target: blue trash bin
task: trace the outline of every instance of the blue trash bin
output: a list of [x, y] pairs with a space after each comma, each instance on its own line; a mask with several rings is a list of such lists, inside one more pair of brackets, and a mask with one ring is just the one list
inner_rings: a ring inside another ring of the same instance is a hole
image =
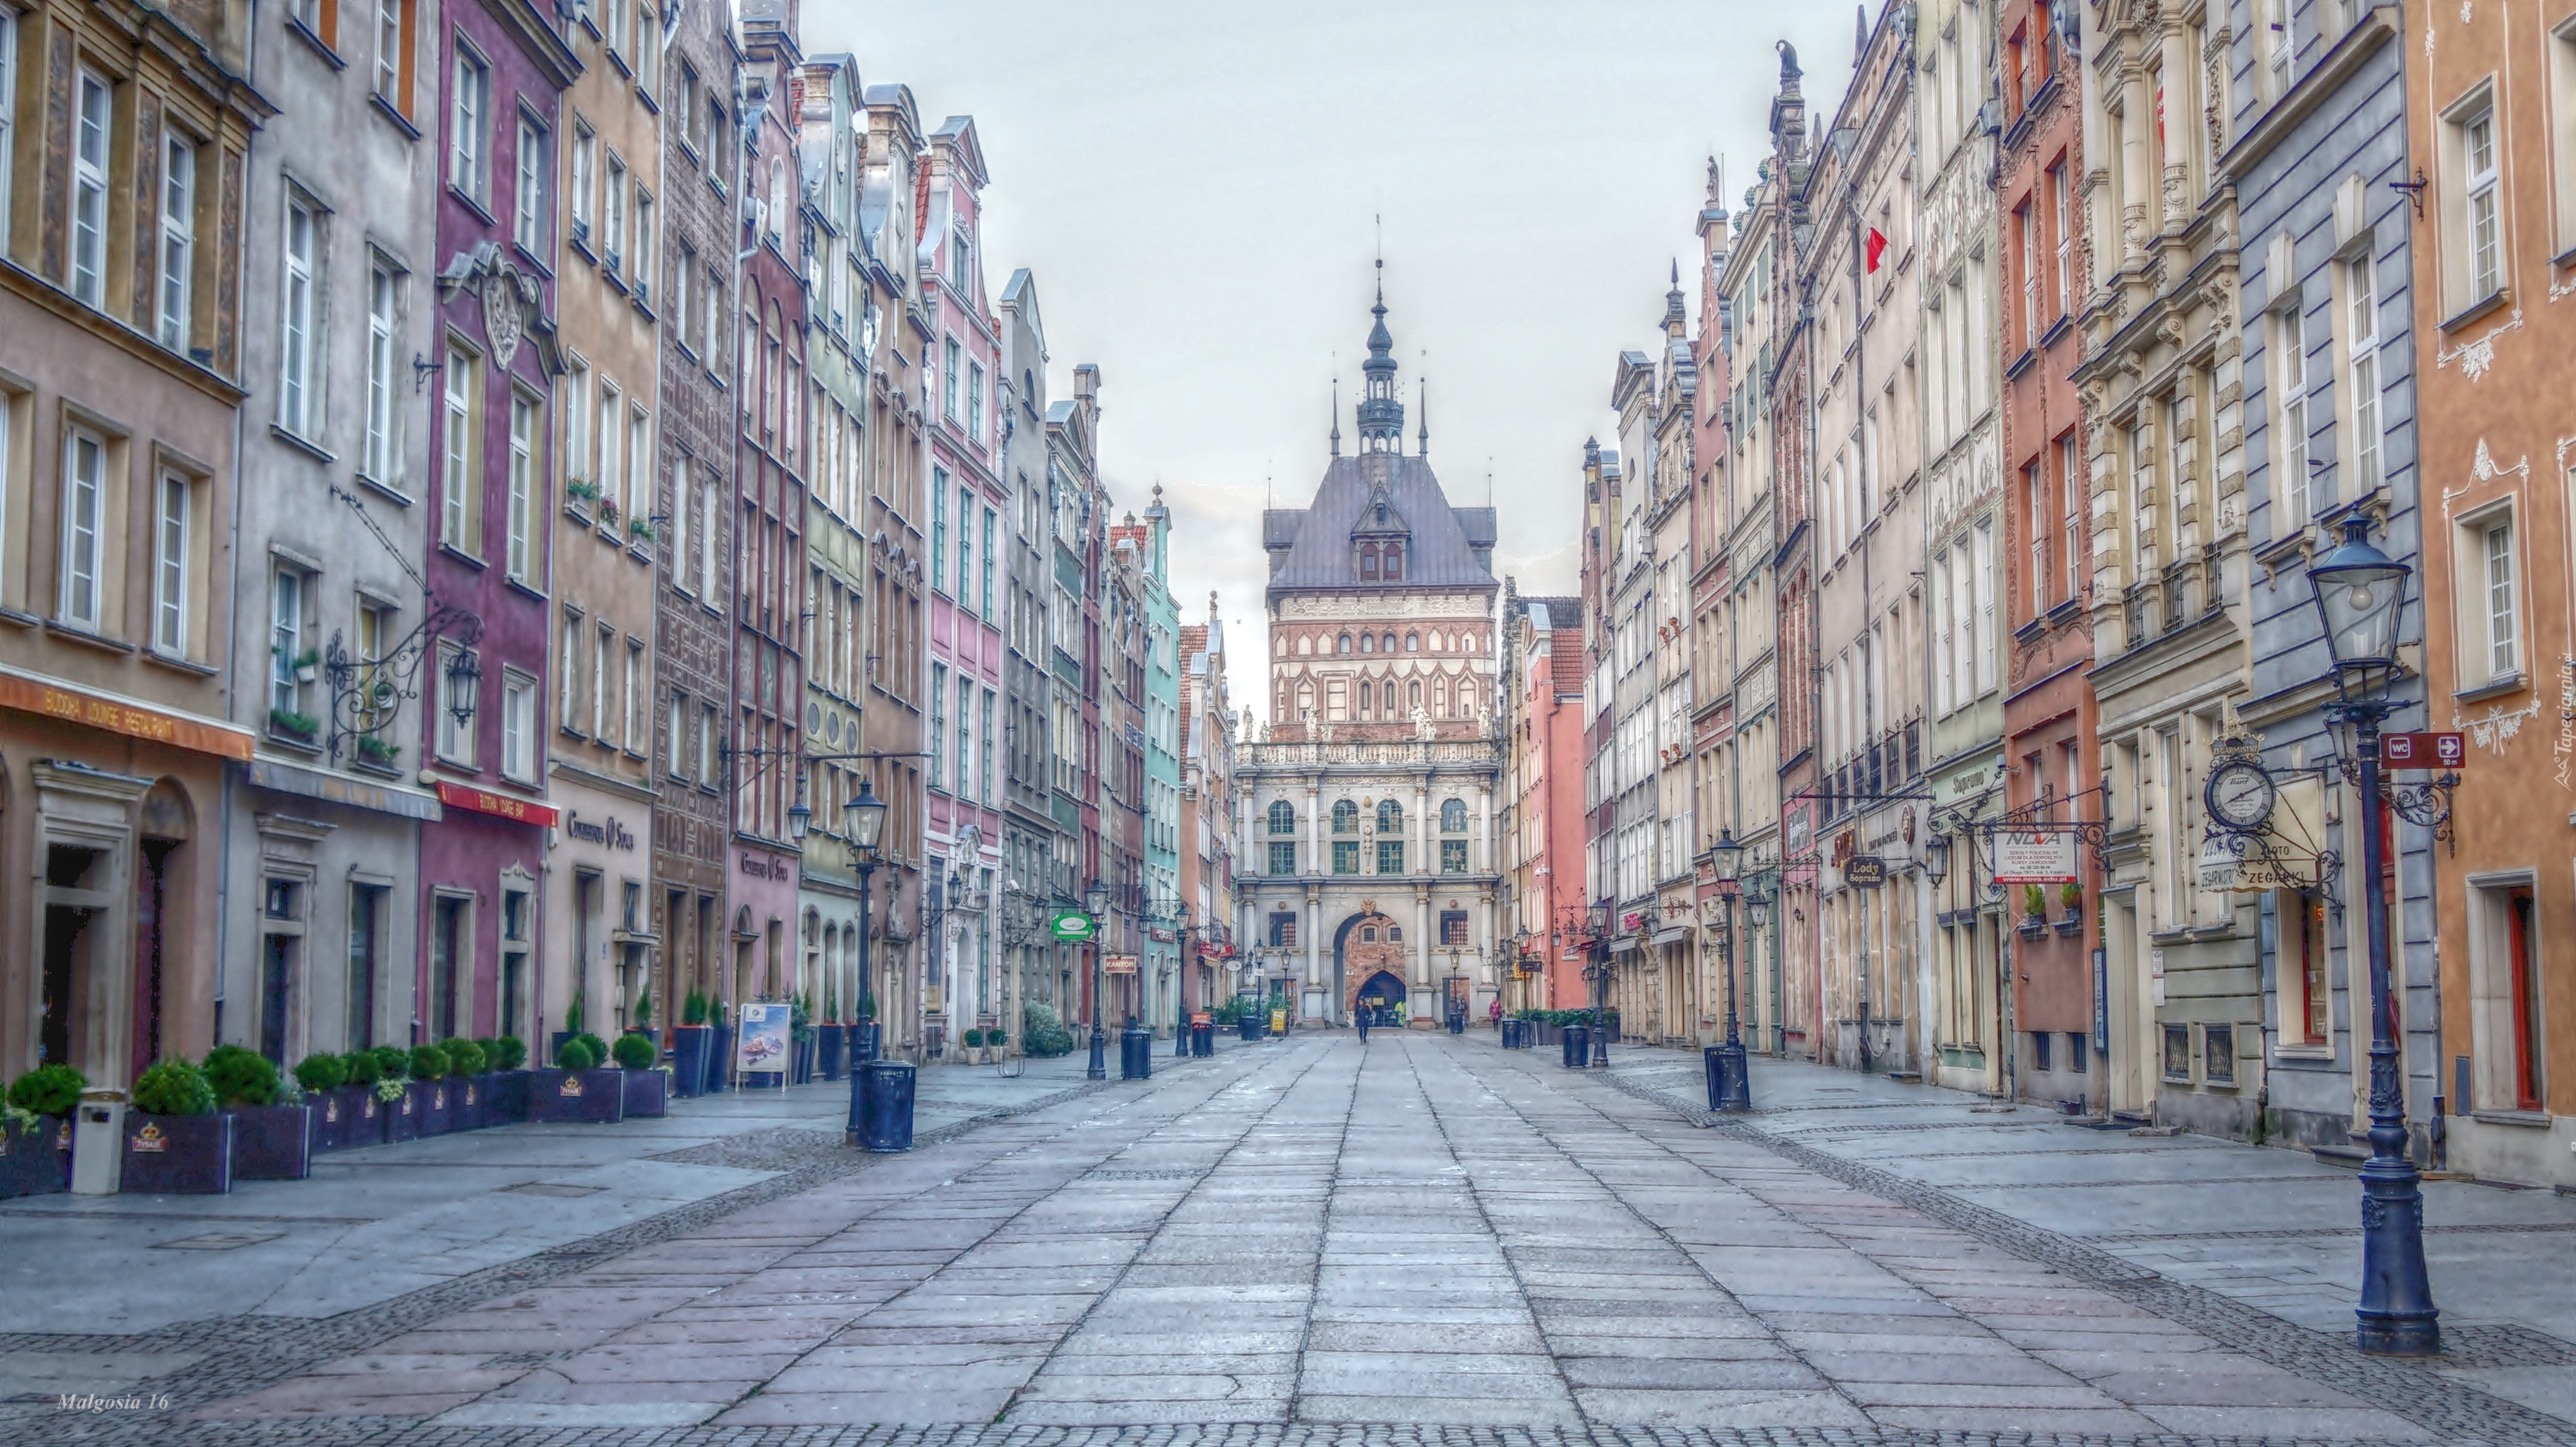
[[1586, 1026], [1579, 1024], [1569, 1024], [1563, 1028], [1563, 1065], [1568, 1068], [1585, 1068], [1589, 1063], [1589, 1031]]
[[1147, 1079], [1151, 1076], [1152, 1036], [1150, 1031], [1140, 1026], [1129, 1026], [1121, 1032], [1120, 1044], [1121, 1080]]
[[852, 1078], [852, 1104], [848, 1130], [851, 1143], [871, 1152], [898, 1152], [912, 1148], [916, 1076], [914, 1065], [901, 1060], [873, 1060], [866, 1063]]

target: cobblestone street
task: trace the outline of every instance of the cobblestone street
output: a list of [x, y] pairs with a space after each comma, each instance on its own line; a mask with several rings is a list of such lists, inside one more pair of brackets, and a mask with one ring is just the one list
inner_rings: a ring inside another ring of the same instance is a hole
[[[2576, 1442], [2564, 1411], [2576, 1353], [2555, 1333], [2576, 1215], [2558, 1198], [2438, 1183], [2427, 1192], [2455, 1357], [2428, 1367], [2361, 1357], [2327, 1309], [2358, 1257], [2344, 1224], [2352, 1178], [2277, 1150], [2089, 1132], [2034, 1112], [1971, 1112], [1969, 1098], [1789, 1066], [1759, 1072], [1760, 1115], [1709, 1124], [1688, 1096], [1689, 1056], [1626, 1051], [1612, 1073], [1562, 1071], [1552, 1052], [1501, 1053], [1491, 1034], [1306, 1035], [1159, 1067], [1154, 1081], [1083, 1089], [1044, 1079], [904, 1157], [857, 1158], [820, 1128], [714, 1135], [698, 1163], [658, 1156], [673, 1204], [434, 1283], [339, 1310], [217, 1316], [130, 1331], [0, 1336], [18, 1440], [458, 1442], [770, 1440], [769, 1428], [831, 1428], [850, 1441], [1666, 1442], [2231, 1441]], [[2016, 1155], [2070, 1186], [2040, 1211], [1993, 1204], [2015, 1193], [1970, 1162]], [[296, 1268], [240, 1252], [230, 1299], [267, 1302]], [[167, 1407], [83, 1415], [58, 1408], [59, 1392], [160, 1393]], [[2526, 1303], [2503, 1272], [2483, 1272], [2469, 1242], [2519, 1253]], [[2221, 1217], [2205, 1192], [2288, 1188]], [[9, 1290], [43, 1289], [49, 1266], [20, 1262]], [[505, 1134], [443, 1143], [453, 1152], [502, 1151]], [[226, 1207], [293, 1199], [285, 1186], [237, 1194]], [[2181, 1162], [2194, 1182], [2139, 1186]], [[954, 1424], [907, 1437], [884, 1424]]]

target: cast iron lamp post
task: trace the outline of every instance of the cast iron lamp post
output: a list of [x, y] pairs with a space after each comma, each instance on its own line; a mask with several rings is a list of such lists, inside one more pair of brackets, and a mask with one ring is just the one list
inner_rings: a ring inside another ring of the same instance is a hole
[[2364, 1352], [2427, 1357], [2440, 1350], [2439, 1327], [2423, 1251], [2420, 1176], [2409, 1155], [2394, 1013], [2382, 834], [2377, 818], [2382, 799], [2380, 727], [2392, 709], [2384, 691], [2397, 670], [2398, 624], [2408, 568], [2368, 542], [2369, 520], [2357, 510], [2344, 518], [2342, 544], [2311, 567], [2309, 577], [2335, 668], [2338, 700], [2326, 710], [2329, 722], [2353, 727], [2358, 791], [2363, 804], [2361, 867], [2371, 1006], [2369, 1159], [2362, 1168], [2363, 1274], [2356, 1343]]
[[1093, 924], [1092, 946], [1094, 958], [1091, 1032], [1089, 1044], [1087, 1079], [1106, 1080], [1105, 1033], [1102, 1026], [1103, 988], [1102, 934], [1109, 897], [1108, 888], [1095, 878], [1085, 891], [1085, 906]]
[[[1770, 911], [1773, 899], [1765, 886], [1762, 876], [1758, 876], [1743, 898], [1747, 921], [1752, 937], [1756, 940], [1762, 939], [1770, 921]], [[1742, 987], [1747, 995], [1751, 993], [1749, 957]], [[1773, 1049], [1776, 1054], [1778, 1042], [1775, 1034]]]
[[870, 950], [870, 905], [873, 873], [882, 861], [880, 841], [888, 806], [873, 793], [871, 781], [863, 776], [859, 793], [845, 805], [851, 860], [860, 880], [860, 950], [859, 965], [862, 1038], [873, 1060], [876, 1056]]
[[1587, 971], [1592, 978], [1592, 1064], [1610, 1070], [1610, 1042], [1602, 1033], [1602, 1016], [1610, 1007], [1610, 902], [1603, 898], [1592, 909], [1592, 971]]
[[1193, 968], [1189, 959], [1189, 938], [1192, 910], [1188, 901], [1179, 901], [1175, 907], [1176, 930], [1175, 999], [1177, 1015], [1174, 1058], [1187, 1057], [1190, 1053], [1190, 1011], [1188, 1001], [1190, 975]]
[[1740, 888], [1740, 869], [1743, 846], [1725, 828], [1710, 850], [1721, 907], [1721, 961], [1726, 983], [1724, 1043], [1712, 1048], [1715, 1071], [1712, 1108], [1736, 1113], [1751, 1110], [1745, 1050], [1741, 1040], [1734, 960], [1734, 904]]

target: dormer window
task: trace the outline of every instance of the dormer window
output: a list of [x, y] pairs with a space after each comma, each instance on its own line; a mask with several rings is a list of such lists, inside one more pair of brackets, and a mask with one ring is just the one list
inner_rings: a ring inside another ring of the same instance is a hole
[[1379, 547], [1374, 542], [1360, 545], [1359, 552], [1359, 576], [1362, 581], [1377, 581], [1379, 577]]
[[1401, 543], [1388, 543], [1383, 547], [1381, 576], [1383, 581], [1401, 581], [1403, 577], [1403, 549]]

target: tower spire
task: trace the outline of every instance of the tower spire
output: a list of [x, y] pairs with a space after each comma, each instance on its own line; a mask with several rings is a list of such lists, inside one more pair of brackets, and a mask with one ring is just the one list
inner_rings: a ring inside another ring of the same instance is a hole
[[1333, 380], [1333, 400], [1331, 410], [1330, 454], [1335, 457], [1341, 456], [1341, 435], [1338, 424], [1339, 409], [1338, 398], [1338, 377]]
[[[1363, 363], [1364, 395], [1357, 412], [1361, 454], [1399, 452], [1404, 408], [1394, 394], [1394, 380], [1398, 365], [1392, 354], [1393, 340], [1386, 321], [1382, 276], [1377, 284], [1371, 313], [1374, 320], [1368, 339], [1368, 359]], [[1380, 256], [1375, 265], [1382, 272], [1383, 260]]]

